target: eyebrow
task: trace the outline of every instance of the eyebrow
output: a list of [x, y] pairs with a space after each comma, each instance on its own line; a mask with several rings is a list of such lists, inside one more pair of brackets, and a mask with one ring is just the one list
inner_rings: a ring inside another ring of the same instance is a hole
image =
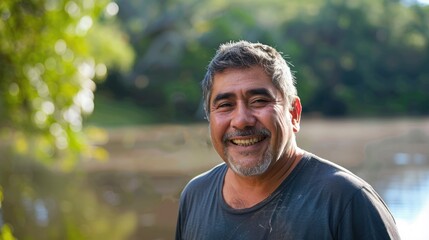
[[232, 93], [221, 93], [217, 95], [216, 96], [213, 100], [213, 104], [214, 104], [222, 100], [227, 99], [228, 99], [234, 96], [234, 94]]
[[[274, 98], [270, 91], [269, 91], [265, 88], [258, 88], [254, 89], [251, 89], [246, 92], [246, 95], [252, 95], [250, 96], [256, 95], [260, 95], [265, 96], [270, 98]], [[213, 104], [215, 104], [220, 101], [222, 100], [231, 98], [235, 96], [235, 94], [228, 92], [224, 93], [219, 93], [213, 100]]]
[[269, 91], [265, 88], [259, 88], [255, 89], [250, 89], [247, 93], [247, 94], [252, 95], [262, 95], [267, 97], [274, 98], [274, 97], [270, 91]]

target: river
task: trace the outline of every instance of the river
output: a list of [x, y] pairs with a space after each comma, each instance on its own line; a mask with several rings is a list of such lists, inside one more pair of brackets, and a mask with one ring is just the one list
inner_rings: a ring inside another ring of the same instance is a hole
[[[185, 184], [195, 175], [221, 162], [210, 143], [206, 123], [193, 125], [166, 125], [120, 128], [107, 130], [108, 137], [102, 145], [109, 153], [109, 160], [104, 162], [92, 161], [82, 162], [73, 172], [60, 172], [20, 159], [0, 168], [1, 183], [5, 194], [0, 220], [12, 225], [16, 236], [21, 239], [143, 239], [151, 240], [173, 239], [177, 214], [178, 197]], [[394, 216], [403, 239], [429, 239], [429, 230], [426, 226], [429, 221], [429, 119], [360, 119], [340, 120], [310, 119], [302, 122], [301, 130], [297, 137], [298, 144], [304, 149], [344, 166], [369, 182], [383, 198]]]

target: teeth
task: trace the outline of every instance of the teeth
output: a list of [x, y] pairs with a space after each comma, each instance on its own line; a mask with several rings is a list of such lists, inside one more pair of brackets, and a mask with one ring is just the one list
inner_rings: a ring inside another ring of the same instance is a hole
[[236, 139], [232, 140], [233, 143], [237, 145], [244, 146], [249, 146], [261, 141], [264, 138], [262, 137], [255, 137], [257, 138], [243, 139]]

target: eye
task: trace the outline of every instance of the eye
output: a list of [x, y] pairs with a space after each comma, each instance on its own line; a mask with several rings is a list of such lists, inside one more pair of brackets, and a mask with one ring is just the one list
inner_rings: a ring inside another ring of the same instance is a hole
[[255, 99], [254, 102], [258, 103], [259, 102], [260, 103], [264, 103], [269, 101], [266, 99]]
[[270, 104], [270, 100], [265, 98], [256, 98], [251, 101], [251, 106], [257, 107], [261, 107], [266, 106], [269, 102]]
[[226, 110], [233, 107], [233, 103], [231, 102], [227, 102], [228, 101], [224, 102], [221, 102], [216, 105], [216, 109], [225, 110]]

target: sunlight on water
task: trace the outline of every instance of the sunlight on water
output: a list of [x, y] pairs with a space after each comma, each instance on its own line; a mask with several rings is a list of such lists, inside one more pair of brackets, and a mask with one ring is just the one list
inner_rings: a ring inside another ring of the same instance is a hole
[[[388, 206], [395, 218], [401, 238], [407, 240], [429, 239], [429, 228], [427, 227], [429, 220], [429, 133], [426, 120], [420, 127], [414, 126], [397, 132], [402, 134], [393, 135], [370, 142], [366, 146], [366, 157], [364, 166], [362, 172], [373, 186], [377, 190]], [[407, 126], [412, 126], [412, 124], [407, 124]]]
[[395, 217], [402, 239], [411, 239], [416, 240], [429, 238], [429, 229], [427, 225], [429, 221], [429, 169], [407, 169], [399, 172], [389, 178], [384, 180], [388, 182], [387, 186], [382, 195], [387, 204]]

